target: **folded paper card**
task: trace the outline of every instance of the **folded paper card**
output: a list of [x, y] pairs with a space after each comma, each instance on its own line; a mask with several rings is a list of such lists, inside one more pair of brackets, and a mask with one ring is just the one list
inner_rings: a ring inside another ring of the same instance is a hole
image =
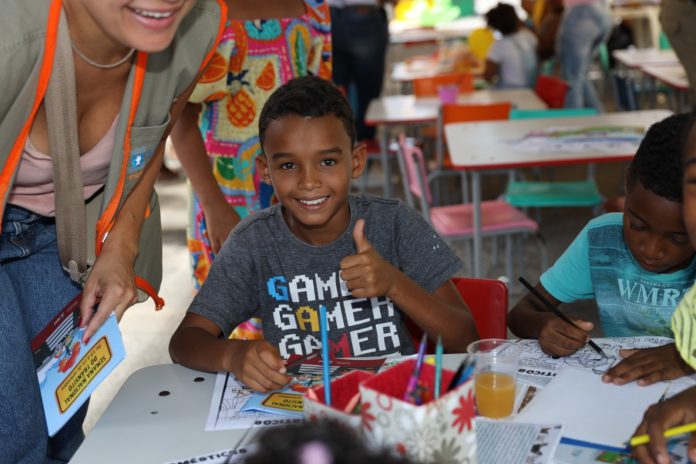
[[79, 307], [81, 294], [68, 303], [61, 311], [32, 341], [32, 349], [49, 435], [53, 436], [85, 402], [94, 390], [125, 357], [125, 351], [115, 315], [113, 313], [90, 339], [88, 343], [83, 342], [84, 329], [79, 327], [80, 314]]
[[[367, 380], [360, 384], [362, 426], [367, 441], [374, 446], [387, 447], [398, 454], [405, 455], [415, 462], [466, 462], [470, 464], [476, 464], [475, 408], [473, 382], [468, 381], [448, 392], [443, 392], [439, 399], [426, 400], [422, 405], [415, 405], [402, 400], [407, 384], [415, 365], [415, 360], [411, 359], [403, 362]], [[433, 392], [435, 368], [426, 363], [422, 367], [420, 382], [426, 391]], [[454, 375], [453, 371], [443, 369], [441, 385], [448, 385]]]

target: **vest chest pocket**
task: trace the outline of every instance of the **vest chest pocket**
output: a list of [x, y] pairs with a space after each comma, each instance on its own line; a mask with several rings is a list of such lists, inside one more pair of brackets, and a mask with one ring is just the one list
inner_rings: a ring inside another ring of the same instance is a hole
[[167, 114], [166, 119], [162, 124], [151, 126], [132, 126], [130, 130], [130, 149], [126, 177], [126, 191], [130, 190], [129, 187], [141, 177], [144, 169], [148, 165], [161, 141], [165, 131], [170, 124], [171, 116]]

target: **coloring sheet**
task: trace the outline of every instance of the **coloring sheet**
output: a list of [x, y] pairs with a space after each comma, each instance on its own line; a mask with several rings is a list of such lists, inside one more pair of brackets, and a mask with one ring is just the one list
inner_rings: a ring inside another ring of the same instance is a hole
[[252, 444], [251, 446], [243, 445], [235, 449], [225, 449], [205, 454], [167, 462], [166, 464], [191, 464], [195, 463], [216, 464], [242, 464], [255, 450], [256, 446]]
[[644, 135], [644, 127], [631, 127], [607, 126], [601, 127], [573, 128], [553, 127], [540, 131], [531, 132], [521, 139], [509, 142], [515, 150], [525, 153], [570, 153], [574, 154], [581, 153], [635, 153]]
[[589, 369], [563, 369], [546, 387], [537, 393], [532, 401], [514, 418], [514, 422], [539, 423], [543, 424], [554, 423], [563, 424], [563, 438], [601, 445], [616, 451], [623, 449], [642, 419], [644, 411], [651, 405], [657, 402], [665, 389], [665, 382], [660, 382], [647, 386], [639, 386], [634, 382], [619, 386], [602, 382], [601, 377]]
[[557, 424], [549, 425], [507, 422], [508, 421], [490, 420], [478, 417], [476, 423], [477, 458], [479, 464], [498, 464], [504, 462], [510, 464], [545, 464], [550, 463], [561, 436], [562, 425]]
[[[262, 394], [255, 392], [241, 383], [230, 373], [218, 373], [206, 425], [206, 430], [244, 429], [255, 426], [273, 426], [299, 422], [303, 420], [302, 397], [305, 391], [313, 385], [322, 384], [321, 355], [317, 352], [306, 356], [292, 356], [288, 359], [287, 372], [295, 377], [285, 389]], [[376, 357], [366, 357], [364, 358], [335, 358], [331, 360], [331, 379], [354, 370], [379, 371], [386, 358]]]
[[[622, 359], [618, 352], [623, 349], [645, 348], [674, 343], [673, 339], [655, 336], [643, 336], [641, 337], [592, 338], [594, 342], [606, 353], [607, 357], [602, 357], [587, 345], [573, 355], [556, 359], [543, 353], [536, 340], [519, 340], [517, 343], [522, 349], [518, 374], [518, 381], [542, 388], [546, 385], [566, 366], [589, 370], [597, 375], [601, 375]], [[695, 384], [693, 380], [686, 380], [686, 386]], [[670, 390], [670, 395], [675, 393]]]
[[303, 419], [296, 419], [280, 416], [276, 414], [253, 412], [242, 412], [243, 407], [251, 397], [253, 391], [239, 382], [231, 373], [218, 373], [214, 389], [205, 430], [207, 431], [237, 429], [246, 429], [256, 426], [280, 425], [301, 422]]

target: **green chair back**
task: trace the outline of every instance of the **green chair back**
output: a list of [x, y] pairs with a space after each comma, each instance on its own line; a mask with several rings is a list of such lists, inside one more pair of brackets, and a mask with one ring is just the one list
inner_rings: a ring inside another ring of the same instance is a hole
[[[515, 181], [508, 184], [504, 197], [511, 205], [522, 208], [533, 207], [539, 208], [544, 207], [596, 207], [600, 204], [602, 199], [590, 170], [588, 170], [588, 179], [583, 181], [545, 182]], [[510, 113], [510, 119], [559, 118], [589, 116], [599, 114], [595, 108], [563, 108], [561, 109], [531, 110], [512, 109]]]
[[659, 37], [659, 49], [662, 50], [671, 50], [672, 48], [671, 44], [670, 44], [669, 40], [664, 32], [665, 31], [661, 31]]
[[560, 109], [526, 110], [518, 109], [512, 109], [510, 113], [510, 119], [526, 119], [549, 118], [577, 117], [590, 116], [598, 114], [597, 110], [593, 108], [562, 108]]

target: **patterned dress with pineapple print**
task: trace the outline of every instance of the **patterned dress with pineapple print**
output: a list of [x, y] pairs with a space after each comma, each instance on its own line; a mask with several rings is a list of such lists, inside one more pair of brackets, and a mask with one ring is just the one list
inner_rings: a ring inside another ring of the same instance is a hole
[[[243, 217], [270, 204], [272, 188], [261, 182], [254, 158], [261, 153], [258, 134], [258, 118], [264, 104], [273, 91], [292, 78], [313, 74], [326, 79], [331, 79], [331, 45], [330, 14], [326, 0], [305, 0], [305, 13], [297, 17], [250, 20], [229, 20], [213, 59], [193, 92], [190, 101], [203, 104], [199, 124], [214, 175], [229, 204]], [[208, 237], [206, 224], [201, 204], [192, 189], [187, 234], [187, 242], [192, 262], [195, 284], [198, 289], [205, 280], [214, 257]], [[260, 321], [252, 320], [239, 326], [232, 336], [239, 338], [260, 338]]]

